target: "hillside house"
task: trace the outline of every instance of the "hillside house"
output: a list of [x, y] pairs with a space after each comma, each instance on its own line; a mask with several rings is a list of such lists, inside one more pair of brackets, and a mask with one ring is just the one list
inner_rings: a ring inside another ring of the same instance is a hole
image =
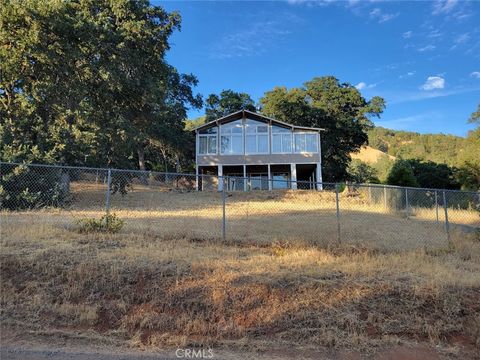
[[[245, 110], [241, 110], [195, 128], [196, 138], [196, 175], [215, 175], [228, 177], [228, 190], [267, 190], [287, 188], [317, 188], [316, 183], [322, 181], [320, 134], [323, 129], [293, 125]], [[200, 176], [196, 186], [201, 190], [217, 186], [220, 191], [223, 185], [221, 180], [214, 184], [206, 178]]]

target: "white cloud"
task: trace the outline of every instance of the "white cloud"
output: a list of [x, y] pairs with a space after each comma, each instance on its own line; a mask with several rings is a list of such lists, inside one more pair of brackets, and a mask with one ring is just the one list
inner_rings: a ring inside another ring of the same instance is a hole
[[432, 51], [436, 49], [436, 46], [434, 45], [429, 45], [416, 49], [420, 52]]
[[420, 89], [428, 91], [438, 89], [443, 89], [445, 86], [445, 79], [440, 76], [429, 76], [426, 81], [420, 88]]
[[433, 119], [437, 119], [441, 117], [441, 113], [434, 111], [433, 112], [429, 112], [398, 118], [387, 120], [381, 120], [375, 121], [375, 125], [396, 129], [405, 129], [412, 125], [416, 123], [427, 121], [431, 121]]
[[360, 82], [354, 87], [357, 88], [359, 90], [365, 89], [369, 89], [373, 88], [377, 86], [377, 83], [369, 84], [364, 83], [366, 82]]
[[462, 44], [468, 42], [468, 41], [470, 38], [470, 37], [469, 33], [465, 33], [457, 37], [454, 41], [457, 44]]
[[402, 35], [403, 38], [406, 39], [411, 38], [413, 34], [413, 31], [406, 31], [408, 32], [404, 32]]
[[475, 71], [471, 73], [470, 76], [475, 78], [480, 79], [480, 71]]
[[408, 72], [405, 74], [400, 75], [399, 78], [400, 79], [409, 77], [413, 76], [416, 72], [415, 71], [412, 71]]
[[359, 90], [361, 90], [365, 88], [366, 88], [367, 84], [365, 82], [361, 82], [359, 83], [354, 87], [357, 88]]
[[372, 10], [371, 10], [369, 14], [370, 18], [373, 19], [377, 20], [379, 23], [383, 23], [388, 21], [398, 16], [400, 14], [398, 13], [394, 14], [390, 13], [384, 13], [380, 8], [376, 8]]
[[433, 3], [433, 10], [432, 15], [446, 14], [452, 11], [455, 6], [457, 5], [458, 1], [459, 0], [438, 0]]
[[259, 54], [263, 54], [280, 42], [284, 40], [291, 33], [290, 29], [295, 27], [295, 25], [300, 24], [302, 20], [290, 14], [284, 14], [282, 15], [265, 21], [259, 20], [252, 21], [248, 28], [242, 28], [235, 32], [223, 34], [223, 36], [210, 47], [210, 57], [217, 59], [225, 59], [254, 56]]

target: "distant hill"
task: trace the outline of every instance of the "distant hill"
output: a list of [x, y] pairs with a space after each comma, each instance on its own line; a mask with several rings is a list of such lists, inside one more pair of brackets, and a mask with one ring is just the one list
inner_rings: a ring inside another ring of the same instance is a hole
[[377, 127], [369, 131], [368, 135], [369, 139], [369, 146], [395, 157], [400, 157], [406, 159], [417, 159], [439, 163], [444, 163], [453, 166], [461, 165], [470, 154], [464, 154], [468, 142], [467, 138], [452, 135], [438, 134], [421, 134], [413, 132], [391, 130], [381, 127]]
[[387, 155], [390, 160], [394, 160], [397, 158], [394, 156], [385, 154], [385, 153], [379, 150], [369, 146], [364, 146], [366, 147], [362, 147], [358, 153], [351, 153], [352, 160], [353, 159], [357, 159], [369, 164], [373, 164], [377, 162], [381, 157]]

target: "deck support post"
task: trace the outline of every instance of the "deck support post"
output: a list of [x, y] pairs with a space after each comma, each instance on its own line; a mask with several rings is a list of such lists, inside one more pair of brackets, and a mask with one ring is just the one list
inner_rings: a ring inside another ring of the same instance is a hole
[[318, 162], [316, 166], [316, 186], [317, 190], [323, 190], [323, 183], [321, 166], [321, 162]]
[[223, 165], [218, 165], [218, 191], [223, 191], [224, 182], [223, 179]]
[[271, 191], [273, 187], [272, 184], [271, 167], [271, 165], [270, 164], [266, 165], [268, 166], [268, 190]]
[[298, 188], [297, 185], [297, 180], [296, 165], [295, 163], [291, 163], [290, 165], [291, 169], [291, 189], [295, 190]]
[[246, 165], [243, 165], [243, 179], [244, 191], [247, 191], [247, 178]]

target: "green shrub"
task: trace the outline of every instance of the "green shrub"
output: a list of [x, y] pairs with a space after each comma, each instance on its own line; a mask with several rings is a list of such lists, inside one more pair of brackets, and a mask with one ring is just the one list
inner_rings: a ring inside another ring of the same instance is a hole
[[17, 210], [34, 209], [46, 207], [59, 207], [64, 205], [68, 197], [70, 180], [68, 174], [61, 169], [53, 167], [47, 168], [24, 165], [1, 164], [0, 199], [0, 209]]
[[120, 219], [116, 214], [107, 214], [109, 215], [104, 215], [99, 219], [93, 218], [89, 218], [78, 220], [79, 230], [80, 233], [94, 233], [98, 232], [115, 233], [119, 232], [122, 228], [124, 224], [124, 220]]

